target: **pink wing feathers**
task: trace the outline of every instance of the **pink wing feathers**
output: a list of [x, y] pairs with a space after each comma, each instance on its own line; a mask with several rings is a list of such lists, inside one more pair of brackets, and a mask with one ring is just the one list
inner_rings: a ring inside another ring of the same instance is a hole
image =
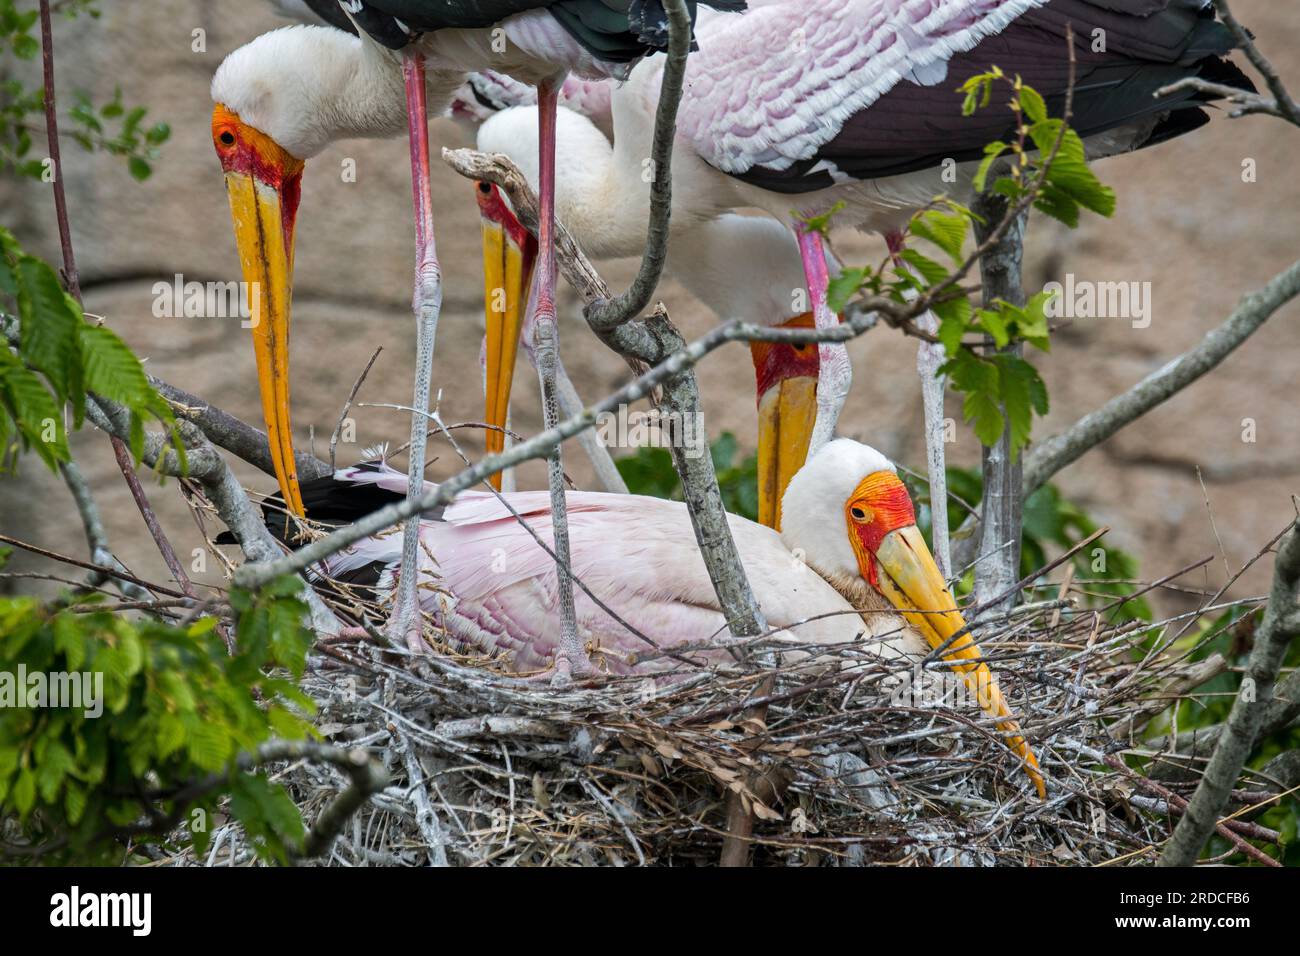
[[[726, 628], [684, 504], [654, 498], [573, 491], [567, 495], [573, 571], [600, 603], [578, 587], [574, 595], [580, 633], [597, 663], [613, 673], [628, 673], [636, 655], [726, 636]], [[422, 605], [457, 641], [484, 654], [503, 658], [513, 672], [541, 671], [549, 667], [559, 640], [557, 572], [553, 558], [537, 541], [553, 542], [548, 492], [534, 491], [497, 495], [481, 492], [464, 492], [437, 517], [422, 523]], [[853, 641], [866, 627], [845, 599], [785, 547], [777, 532], [733, 515], [732, 530], [756, 596], [771, 628], [790, 628], [788, 639], [805, 645]], [[401, 535], [397, 530], [365, 540], [329, 560], [323, 572], [333, 578], [374, 565], [383, 569], [379, 588], [391, 587], [393, 573], [400, 573]], [[406, 476], [384, 465], [365, 464], [340, 470], [334, 478], [354, 486], [372, 485], [404, 497]], [[635, 666], [638, 673], [677, 668], [681, 662], [670, 656]], [[688, 655], [698, 665], [725, 658], [725, 651]]]
[[[683, 504], [646, 497], [577, 492], [568, 495], [571, 550], [574, 573], [627, 627], [577, 587], [575, 597], [579, 631], [598, 662], [616, 674], [630, 671], [633, 655], [726, 634], [725, 625]], [[559, 641], [555, 562], [494, 496], [477, 494], [460, 498], [447, 510], [443, 522], [425, 525], [423, 542], [437, 558], [439, 583], [452, 597], [428, 608], [443, 612], [444, 625], [456, 637], [486, 652], [509, 655], [513, 671], [541, 670], [547, 667]], [[789, 627], [822, 614], [840, 614], [798, 628], [797, 638], [810, 643], [850, 641], [863, 630], [862, 621], [827, 583], [790, 554], [774, 531], [735, 517], [731, 523], [754, 589], [772, 627]], [[545, 543], [553, 540], [547, 493], [525, 492], [504, 496]], [[670, 657], [636, 669], [640, 672], [678, 667]], [[700, 664], [720, 657], [715, 654], [694, 656]]]
[[835, 136], [845, 122], [906, 78], [926, 86], [943, 80], [947, 58], [998, 32], [1025, 11], [1044, 5], [1048, 0], [819, 0], [815, 4], [788, 0], [758, 0], [743, 17], [710, 17], [697, 31], [699, 48], [688, 64], [688, 95], [683, 101], [678, 130], [708, 162], [727, 173], [740, 174], [759, 164], [779, 171], [812, 156]]

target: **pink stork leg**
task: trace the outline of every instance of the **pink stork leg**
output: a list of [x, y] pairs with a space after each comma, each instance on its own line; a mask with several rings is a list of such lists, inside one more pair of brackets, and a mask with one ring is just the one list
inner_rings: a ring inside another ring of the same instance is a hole
[[[403, 65], [409, 128], [411, 166], [416, 228], [416, 264], [413, 306], [417, 321], [417, 352], [408, 475], [408, 498], [418, 497], [423, 490], [432, 360], [442, 296], [441, 277], [434, 241], [424, 57], [412, 51], [406, 55]], [[390, 640], [403, 643], [415, 654], [424, 650], [418, 592], [424, 555], [419, 545], [420, 515], [408, 519], [404, 528], [403, 555], [395, 603], [388, 633]]]
[[[818, 350], [820, 368], [816, 392], [817, 414], [808, 450], [809, 457], [833, 438], [838, 419], [851, 388], [852, 370], [846, 347], [839, 343], [819, 343]], [[813, 312], [815, 329], [828, 329], [838, 326], [839, 320], [829, 307], [827, 300], [829, 278], [822, 233], [796, 226], [796, 233]]]
[[[547, 81], [539, 86], [539, 214], [536, 301], [532, 320], [535, 362], [541, 383], [544, 425], [549, 430], [557, 425], [559, 418], [557, 379], [558, 357], [555, 293], [557, 274], [555, 235], [556, 129], [560, 82]], [[574, 676], [586, 676], [593, 672], [577, 630], [571, 567], [563, 466], [559, 445], [548, 458], [548, 482], [551, 500], [561, 631], [553, 678], [556, 683], [566, 683]]]
[[[945, 378], [936, 374], [947, 358], [943, 346], [921, 340], [917, 356], [917, 370], [922, 382], [926, 446], [931, 506], [933, 552], [941, 574], [947, 579], [952, 576], [950, 538], [947, 510], [946, 465], [946, 422], [944, 411]], [[904, 236], [894, 231], [885, 236], [889, 251], [896, 266], [903, 268], [902, 252], [904, 248]], [[917, 325], [921, 330], [933, 334], [938, 331], [938, 319], [930, 310], [918, 317]]]

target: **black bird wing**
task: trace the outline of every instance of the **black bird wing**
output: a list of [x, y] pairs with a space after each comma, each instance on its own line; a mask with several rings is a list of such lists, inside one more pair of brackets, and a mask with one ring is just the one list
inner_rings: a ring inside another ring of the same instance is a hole
[[[420, 34], [448, 28], [482, 28], [492, 26], [513, 15], [545, 8], [568, 33], [594, 56], [607, 62], [628, 63], [654, 50], [666, 48], [669, 24], [661, 0], [306, 0], [320, 16], [337, 25], [336, 17], [326, 14], [324, 8], [332, 3], [346, 10], [361, 28], [381, 45], [400, 50]], [[726, 11], [743, 11], [746, 0], [686, 0], [693, 21], [699, 4]]]
[[[1185, 77], [1198, 76], [1238, 88], [1253, 89], [1250, 80], [1225, 57], [1237, 46], [1231, 33], [1203, 0], [1051, 0], [1027, 11], [967, 51], [951, 55], [941, 80], [926, 84], [903, 78], [860, 110], [828, 130], [829, 137], [790, 164], [773, 164], [756, 149], [746, 164], [742, 151], [726, 154], [712, 144], [725, 141], [726, 122], [700, 126], [688, 133], [705, 159], [738, 178], [769, 190], [794, 194], [833, 186], [836, 174], [866, 180], [933, 168], [948, 160], [965, 161], [981, 159], [986, 144], [1012, 135], [1010, 112], [991, 107], [964, 118], [958, 87], [967, 79], [996, 65], [1043, 93], [1054, 116], [1061, 113], [1068, 84], [1067, 26], [1073, 27], [1077, 70], [1073, 126], [1084, 138], [1146, 122], [1153, 128], [1141, 147], [1180, 135], [1209, 121], [1203, 108], [1208, 98], [1190, 91], [1156, 100], [1154, 92]], [[707, 43], [690, 67], [733, 85], [741, 83], [735, 63], [710, 63], [726, 55]], [[774, 102], [797, 116], [806, 111], [810, 124], [825, 117], [810, 97], [801, 105], [798, 76], [789, 81], [787, 98]], [[735, 125], [763, 126], [761, 117], [746, 116]], [[845, 95], [856, 79], [851, 75], [842, 81]], [[788, 127], [793, 119], [784, 114], [776, 119]], [[715, 91], [717, 101], [727, 102], [726, 91]], [[1104, 36], [1104, 50], [1095, 42]], [[740, 31], [745, 20], [730, 29]]]

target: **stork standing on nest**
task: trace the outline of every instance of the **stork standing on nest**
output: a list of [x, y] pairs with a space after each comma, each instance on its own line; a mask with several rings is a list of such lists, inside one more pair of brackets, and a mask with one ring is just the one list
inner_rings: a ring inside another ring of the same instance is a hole
[[[833, 222], [884, 234], [895, 254], [909, 219], [943, 193], [968, 200], [972, 177], [988, 143], [1008, 136], [1009, 114], [994, 109], [964, 117], [956, 90], [965, 80], [996, 65], [1038, 90], [1059, 115], [1072, 73], [1066, 42], [1072, 26], [1077, 73], [1072, 122], [1093, 159], [1146, 147], [1191, 131], [1208, 121], [1204, 96], [1189, 90], [1157, 100], [1153, 93], [1192, 75], [1247, 89], [1251, 82], [1225, 58], [1236, 43], [1206, 0], [942, 0], [761, 0], [744, 15], [703, 15], [696, 31], [701, 49], [689, 61], [673, 160], [674, 238], [728, 210], [751, 206], [767, 211], [794, 231], [818, 329], [838, 321], [826, 306], [827, 266], [821, 233], [803, 227], [804, 220], [839, 209]], [[650, 195], [640, 173], [650, 147], [663, 65], [647, 60], [611, 95], [612, 142], [580, 116], [561, 117], [560, 215], [585, 250], [598, 255], [628, 255], [640, 248]], [[531, 110], [509, 109], [486, 120], [479, 133], [479, 149], [510, 154], [536, 186]], [[829, 438], [852, 381], [843, 345], [822, 344], [813, 449]], [[925, 381], [932, 501], [942, 503], [942, 387], [935, 389], [936, 347], [925, 343], [917, 360]], [[752, 276], [742, 247], [735, 255], [733, 269]]]
[[[622, 76], [633, 62], [670, 42], [670, 15], [660, 0], [340, 0], [339, 7], [364, 36], [355, 47], [323, 28], [309, 37], [287, 30], [276, 40], [244, 47], [225, 61], [214, 80], [213, 136], [226, 173], [246, 280], [265, 297], [265, 325], [253, 316], [264, 409], [281, 491], [291, 512], [303, 510], [292, 452], [287, 383], [287, 342], [294, 225], [304, 160], [332, 139], [348, 135], [380, 135], [393, 129], [397, 103], [391, 57], [400, 56], [407, 128], [409, 132], [417, 240], [415, 303], [418, 325], [417, 362], [409, 473], [412, 495], [423, 478], [432, 353], [441, 296], [441, 280], [435, 247], [429, 171], [427, 61], [433, 65], [435, 90], [448, 98], [468, 70], [491, 67], [539, 87], [540, 197], [538, 324], [554, 329], [554, 120], [559, 86], [570, 71], [597, 77]], [[407, 591], [398, 605], [393, 629], [409, 631], [414, 618], [415, 593]], [[563, 509], [563, 475], [556, 452], [551, 465], [551, 482], [558, 512]], [[339, 19], [332, 0], [308, 0], [308, 6], [333, 23]], [[407, 524], [406, 545], [410, 561], [418, 560], [416, 518]], [[685, 0], [672, 7], [694, 16], [696, 0]], [[715, 6], [737, 9], [739, 0], [705, 0]], [[675, 27], [690, 32], [689, 21]]]

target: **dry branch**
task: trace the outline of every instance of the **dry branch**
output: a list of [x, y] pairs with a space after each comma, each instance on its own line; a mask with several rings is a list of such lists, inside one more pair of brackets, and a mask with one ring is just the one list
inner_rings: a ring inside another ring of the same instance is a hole
[[1297, 618], [1297, 596], [1300, 591], [1300, 525], [1299, 521], [1278, 549], [1271, 592], [1264, 619], [1256, 633], [1245, 676], [1223, 731], [1187, 810], [1159, 861], [1160, 866], [1189, 866], [1194, 864], [1228, 800], [1243, 766], [1258, 740], [1268, 707], [1272, 704], [1277, 676], [1291, 644], [1300, 633]]
[[[167, 437], [158, 433], [146, 433], [142, 461], [161, 473], [179, 478], [184, 477], [197, 481], [239, 544], [251, 567], [283, 557], [282, 548], [266, 528], [261, 511], [254, 506], [220, 454], [211, 446], [196, 427], [182, 421], [180, 427], [187, 446], [185, 468]], [[110, 400], [97, 397], [87, 397], [87, 417], [95, 426], [115, 437], [124, 438], [130, 434], [129, 416], [125, 409]], [[310, 586], [304, 585], [304, 595], [311, 612], [313, 626], [322, 634], [337, 633], [340, 624]]]
[[650, 158], [652, 174], [649, 217], [646, 243], [638, 273], [626, 292], [615, 299], [600, 299], [586, 304], [585, 315], [590, 326], [599, 333], [609, 331], [641, 314], [648, 306], [660, 280], [666, 260], [672, 202], [672, 156], [676, 133], [676, 121], [683, 90], [683, 84], [692, 38], [692, 22], [684, 0], [663, 0], [669, 26], [669, 41], [659, 92]]
[[[63, 262], [63, 277], [69, 292], [80, 306], [82, 297], [71, 234], [62, 164], [57, 113], [50, 0], [39, 0], [42, 48], [43, 102], [48, 147], [54, 171], [53, 189], [55, 201], [57, 225]], [[125, 439], [113, 434], [111, 440], [115, 458], [120, 471], [162, 557], [182, 591], [193, 597], [193, 587], [145, 495], [137, 475]]]
[[[1300, 260], [1258, 290], [1247, 294], [1223, 324], [1210, 331], [1196, 346], [1183, 353], [1098, 409], [1084, 416], [1063, 431], [1035, 444], [1025, 457], [1024, 488], [1026, 497], [1041, 488], [1059, 472], [1089, 451], [1215, 369], [1280, 309], [1300, 295]], [[969, 515], [954, 536], [954, 566], [959, 568], [972, 563], [976, 553], [978, 517]]]

